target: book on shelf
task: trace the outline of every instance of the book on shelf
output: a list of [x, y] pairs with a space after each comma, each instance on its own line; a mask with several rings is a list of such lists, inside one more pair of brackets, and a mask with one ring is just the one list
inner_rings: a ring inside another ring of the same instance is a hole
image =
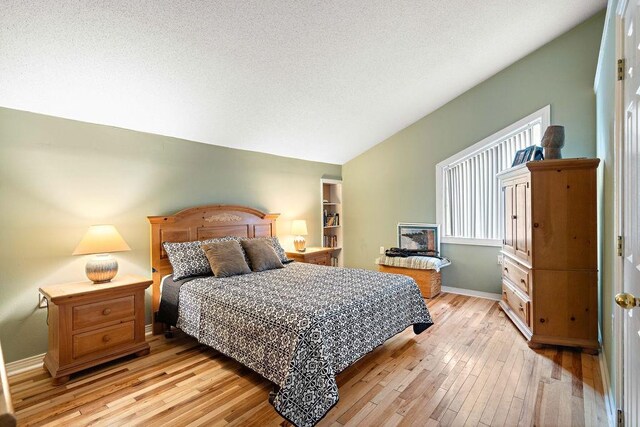
[[333, 235], [324, 235], [323, 238], [323, 246], [326, 247], [333, 248], [338, 247], [338, 240], [337, 236]]
[[326, 209], [324, 212], [324, 225], [325, 227], [338, 226], [339, 224], [339, 214], [337, 213], [328, 213]]

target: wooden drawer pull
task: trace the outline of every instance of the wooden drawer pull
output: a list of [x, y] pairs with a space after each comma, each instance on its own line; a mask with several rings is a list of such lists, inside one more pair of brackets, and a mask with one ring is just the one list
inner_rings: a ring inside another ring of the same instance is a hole
[[104, 335], [102, 339], [102, 341], [105, 343], [107, 343], [112, 339], [108, 336], [110, 335]]
[[525, 279], [521, 279], [520, 281], [522, 284], [526, 284], [526, 283]]
[[109, 315], [111, 313], [111, 309], [109, 308], [105, 308], [102, 313], [104, 315]]
[[509, 271], [507, 267], [504, 267], [504, 271], [508, 272]]
[[519, 310], [524, 312], [524, 309], [522, 303], [520, 303], [519, 308]]

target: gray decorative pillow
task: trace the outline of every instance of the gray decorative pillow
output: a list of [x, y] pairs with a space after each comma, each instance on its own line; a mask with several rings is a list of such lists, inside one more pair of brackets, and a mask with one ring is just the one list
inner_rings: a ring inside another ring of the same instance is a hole
[[217, 277], [228, 277], [237, 275], [250, 273], [251, 271], [245, 260], [244, 254], [241, 245], [236, 241], [225, 241], [206, 244], [202, 244], [202, 248], [209, 262], [214, 275]]
[[163, 245], [173, 269], [174, 280], [180, 280], [189, 277], [201, 275], [211, 275], [212, 273], [209, 261], [200, 245], [224, 241], [239, 241], [239, 238], [230, 236], [226, 237], [201, 241], [179, 242], [164, 242]]
[[241, 244], [250, 261], [251, 269], [256, 272], [284, 267], [274, 248], [272, 243], [270, 240], [262, 239], [252, 239], [250, 240], [242, 240]]
[[285, 251], [282, 247], [277, 237], [273, 236], [274, 237], [264, 237], [244, 238], [240, 238], [240, 241], [255, 240], [265, 240], [271, 242], [272, 245], [281, 262], [284, 263], [291, 262], [286, 255]]

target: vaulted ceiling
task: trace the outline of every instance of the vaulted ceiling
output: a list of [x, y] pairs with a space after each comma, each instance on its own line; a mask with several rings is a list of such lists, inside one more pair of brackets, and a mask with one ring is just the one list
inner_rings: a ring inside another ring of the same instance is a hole
[[457, 0], [349, 0], [337, 1], [265, 0], [261, 1], [123, 0], [104, 1], [32, 0], [3, 0], [0, 6], [0, 106], [187, 139], [194, 141], [311, 160], [342, 164], [361, 153], [588, 18], [606, 5], [606, 0], [503, 0], [481, 1]]

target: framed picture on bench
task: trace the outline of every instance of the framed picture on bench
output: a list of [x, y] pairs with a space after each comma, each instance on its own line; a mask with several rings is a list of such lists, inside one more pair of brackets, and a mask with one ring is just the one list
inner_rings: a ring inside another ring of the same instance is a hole
[[417, 223], [398, 223], [397, 228], [397, 246], [402, 249], [432, 250], [440, 254], [439, 224]]

